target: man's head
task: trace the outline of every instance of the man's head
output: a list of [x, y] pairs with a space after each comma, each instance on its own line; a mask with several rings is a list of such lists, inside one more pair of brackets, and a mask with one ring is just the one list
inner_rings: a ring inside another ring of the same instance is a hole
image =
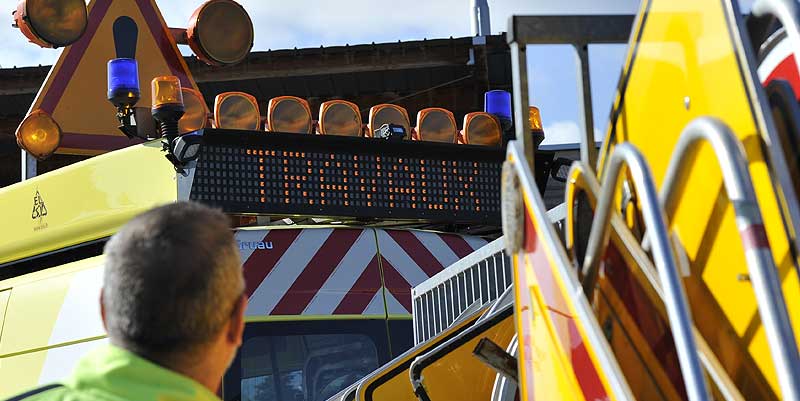
[[105, 325], [112, 343], [173, 368], [177, 365], [206, 363], [198, 359], [213, 352], [212, 358], [221, 358], [225, 369], [241, 340], [245, 302], [243, 295], [244, 283], [238, 251], [226, 215], [197, 203], [181, 202], [156, 208], [134, 218], [112, 237], [105, 247], [105, 270], [101, 304]]

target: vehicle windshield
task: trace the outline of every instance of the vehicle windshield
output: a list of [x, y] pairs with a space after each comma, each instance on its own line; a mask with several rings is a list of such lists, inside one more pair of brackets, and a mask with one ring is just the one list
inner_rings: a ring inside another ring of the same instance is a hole
[[312, 401], [325, 400], [379, 367], [376, 346], [369, 337], [359, 334], [323, 334], [318, 335], [266, 336], [253, 337], [244, 342], [241, 350], [242, 354], [241, 401]]

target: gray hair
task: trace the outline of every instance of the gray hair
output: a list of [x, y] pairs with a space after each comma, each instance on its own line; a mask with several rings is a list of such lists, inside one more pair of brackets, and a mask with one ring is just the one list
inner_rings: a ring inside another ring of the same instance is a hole
[[238, 250], [227, 217], [220, 212], [197, 203], [180, 202], [156, 208], [137, 216], [125, 225], [105, 246], [105, 266], [103, 286], [103, 299], [108, 335], [113, 343], [145, 355], [171, 355], [192, 350], [211, 341], [230, 318], [235, 304], [244, 291], [244, 282]]

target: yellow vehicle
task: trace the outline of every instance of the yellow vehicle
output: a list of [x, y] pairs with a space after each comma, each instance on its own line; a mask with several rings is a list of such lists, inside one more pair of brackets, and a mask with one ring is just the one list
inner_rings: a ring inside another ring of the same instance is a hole
[[[244, 267], [250, 301], [244, 344], [225, 380], [224, 397], [295, 399], [298, 390], [309, 398], [327, 398], [410, 347], [412, 335], [411, 310], [411, 287], [470, 251], [481, 247], [487, 242], [479, 237], [417, 230], [322, 224], [234, 227]], [[9, 396], [36, 385], [60, 380], [84, 353], [107, 340], [99, 315], [98, 300], [102, 277], [102, 245], [131, 216], [154, 205], [177, 200], [176, 172], [157, 143], [147, 143], [100, 156], [0, 190], [0, 204], [8, 211], [6, 225], [0, 243], [2, 262], [0, 288], [0, 328], [0, 397]], [[271, 387], [264, 382], [275, 378], [275, 372], [306, 380], [291, 387]], [[84, 189], [78, 193], [64, 190], [64, 184]], [[127, 165], [148, 166], [135, 171], [121, 167]], [[430, 259], [421, 259], [420, 248], [428, 252]]]

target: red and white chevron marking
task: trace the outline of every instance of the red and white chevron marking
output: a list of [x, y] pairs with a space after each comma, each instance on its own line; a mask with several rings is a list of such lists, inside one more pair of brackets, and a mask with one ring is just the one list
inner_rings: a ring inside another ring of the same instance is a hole
[[302, 229], [242, 230], [235, 233], [241, 253], [246, 281], [246, 291], [250, 298], [247, 314], [253, 316], [276, 315], [316, 315], [349, 314], [375, 315], [411, 313], [411, 288], [437, 273], [454, 262], [486, 244], [486, 240], [476, 237], [405, 230], [362, 229], [344, 228], [307, 228]]
[[766, 87], [770, 82], [776, 79], [784, 79], [790, 84], [796, 95], [800, 98], [800, 76], [798, 76], [798, 71], [795, 57], [792, 49], [792, 45], [789, 39], [785, 37], [778, 42], [774, 44], [764, 56], [757, 68], [757, 73], [762, 85]]

